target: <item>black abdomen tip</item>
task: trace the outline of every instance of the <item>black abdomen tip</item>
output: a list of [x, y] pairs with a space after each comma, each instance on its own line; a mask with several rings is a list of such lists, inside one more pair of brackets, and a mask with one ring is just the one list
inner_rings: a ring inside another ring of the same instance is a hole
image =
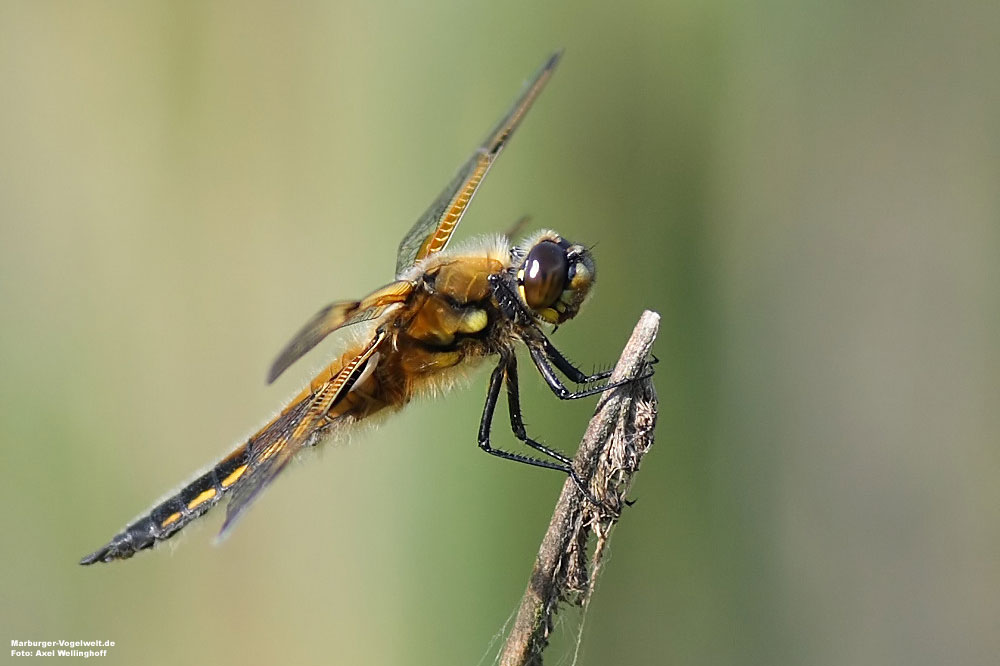
[[110, 562], [116, 559], [126, 559], [131, 557], [138, 549], [134, 547], [127, 535], [122, 534], [115, 537], [112, 541], [102, 548], [81, 559], [79, 563], [82, 565], [88, 565], [100, 562]]
[[111, 561], [110, 551], [110, 547], [105, 547], [86, 556], [79, 561], [79, 564], [84, 565], [88, 565], [93, 564], [99, 561]]
[[108, 544], [80, 560], [80, 565], [89, 565], [98, 562], [110, 562], [116, 559], [127, 559], [140, 550], [152, 547], [156, 539], [156, 533], [154, 524], [150, 518], [146, 517], [130, 525], [122, 532], [113, 537]]

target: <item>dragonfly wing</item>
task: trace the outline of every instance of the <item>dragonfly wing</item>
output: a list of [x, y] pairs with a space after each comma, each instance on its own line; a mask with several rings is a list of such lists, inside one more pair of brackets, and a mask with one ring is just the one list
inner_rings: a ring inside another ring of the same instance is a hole
[[227, 508], [226, 518], [218, 538], [224, 538], [238, 519], [267, 486], [274, 480], [303, 446], [313, 445], [327, 423], [327, 414], [350, 390], [371, 362], [377, 362], [376, 350], [386, 337], [385, 331], [380, 329], [369, 343], [349, 362], [343, 366], [331, 377], [289, 409], [271, 425], [248, 443], [249, 460], [247, 469], [235, 488]]
[[269, 369], [267, 380], [270, 384], [298, 359], [309, 351], [333, 331], [346, 326], [376, 319], [384, 315], [393, 305], [405, 301], [411, 293], [414, 285], [407, 281], [397, 281], [383, 287], [370, 294], [360, 301], [341, 301], [332, 303], [319, 311], [301, 328], [280, 353]]
[[226, 518], [218, 536], [220, 540], [228, 535], [236, 521], [259, 495], [262, 490], [274, 480], [304, 443], [295, 441], [290, 436], [292, 429], [303, 421], [303, 416], [308, 410], [309, 400], [298, 404], [279, 418], [269, 429], [253, 439], [248, 444], [252, 457], [245, 472], [234, 489], [227, 507]]
[[462, 218], [484, 177], [518, 126], [525, 114], [546, 84], [561, 56], [561, 52], [556, 52], [551, 56], [530, 81], [512, 107], [458, 172], [454, 178], [413, 226], [401, 242], [398, 249], [396, 272], [398, 277], [418, 261], [445, 248]]
[[506, 230], [504, 234], [505, 237], [513, 241], [518, 234], [520, 234], [531, 220], [531, 216], [526, 214], [521, 217]]

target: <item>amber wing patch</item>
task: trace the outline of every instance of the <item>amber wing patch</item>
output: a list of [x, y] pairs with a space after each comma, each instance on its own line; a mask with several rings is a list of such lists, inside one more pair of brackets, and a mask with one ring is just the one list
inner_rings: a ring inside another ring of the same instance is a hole
[[396, 274], [399, 278], [407, 269], [420, 260], [445, 248], [467, 209], [480, 184], [531, 106], [550, 78], [561, 56], [561, 51], [552, 55], [529, 82], [514, 104], [460, 169], [456, 175], [413, 226], [400, 243], [397, 254]]
[[378, 289], [359, 301], [341, 301], [332, 303], [319, 311], [301, 328], [280, 353], [269, 370], [267, 381], [271, 383], [291, 365], [314, 347], [328, 335], [339, 328], [379, 318], [387, 312], [391, 306], [405, 301], [413, 291], [413, 283], [406, 281], [396, 281]]

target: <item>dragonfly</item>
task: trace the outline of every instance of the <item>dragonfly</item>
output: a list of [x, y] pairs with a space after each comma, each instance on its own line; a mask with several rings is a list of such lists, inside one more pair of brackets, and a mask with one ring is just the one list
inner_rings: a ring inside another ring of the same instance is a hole
[[[449, 242], [483, 180], [555, 70], [562, 52], [553, 53], [524, 87], [514, 103], [398, 245], [395, 279], [359, 300], [336, 301], [321, 309], [295, 334], [273, 362], [267, 377], [269, 384], [332, 332], [347, 327], [361, 327], [362, 335], [310, 382], [279, 414], [211, 468], [128, 525], [103, 546], [79, 561], [85, 565], [128, 558], [173, 536], [228, 496], [227, 512], [220, 534], [221, 538], [302, 450], [345, 434], [354, 424], [400, 409], [417, 396], [439, 393], [451, 387], [463, 372], [489, 358], [498, 359], [490, 377], [478, 434], [478, 447], [495, 457], [567, 473], [593, 502], [569, 457], [528, 436], [521, 413], [516, 349], [522, 344], [547, 385], [562, 400], [578, 399], [620, 386], [636, 378], [610, 383], [610, 372], [584, 373], [553, 346], [545, 332], [575, 317], [597, 278], [591, 250], [550, 230], [540, 230], [515, 245], [507, 235], [484, 236], [448, 251]], [[513, 436], [535, 452], [529, 456], [492, 446], [491, 425], [504, 386]], [[569, 390], [559, 373], [578, 386]]]

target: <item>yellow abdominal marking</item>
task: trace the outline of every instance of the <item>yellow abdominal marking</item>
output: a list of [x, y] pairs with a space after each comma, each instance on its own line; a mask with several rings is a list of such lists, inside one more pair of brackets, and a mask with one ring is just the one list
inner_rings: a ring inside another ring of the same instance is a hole
[[198, 506], [211, 499], [216, 496], [216, 490], [212, 488], [202, 492], [188, 504], [188, 509], [194, 509]]
[[457, 331], [463, 333], [476, 333], [482, 331], [488, 323], [488, 317], [486, 311], [479, 309], [472, 309], [464, 314], [458, 325]]
[[221, 482], [222, 488], [227, 488], [236, 482], [243, 475], [247, 468], [246, 463], [236, 469]]
[[272, 456], [278, 449], [283, 442], [279, 440], [269, 446], [262, 454], [259, 459], [259, 462], [262, 463]]
[[181, 518], [181, 513], [175, 512], [169, 516], [161, 523], [161, 527], [163, 528], [167, 527]]

